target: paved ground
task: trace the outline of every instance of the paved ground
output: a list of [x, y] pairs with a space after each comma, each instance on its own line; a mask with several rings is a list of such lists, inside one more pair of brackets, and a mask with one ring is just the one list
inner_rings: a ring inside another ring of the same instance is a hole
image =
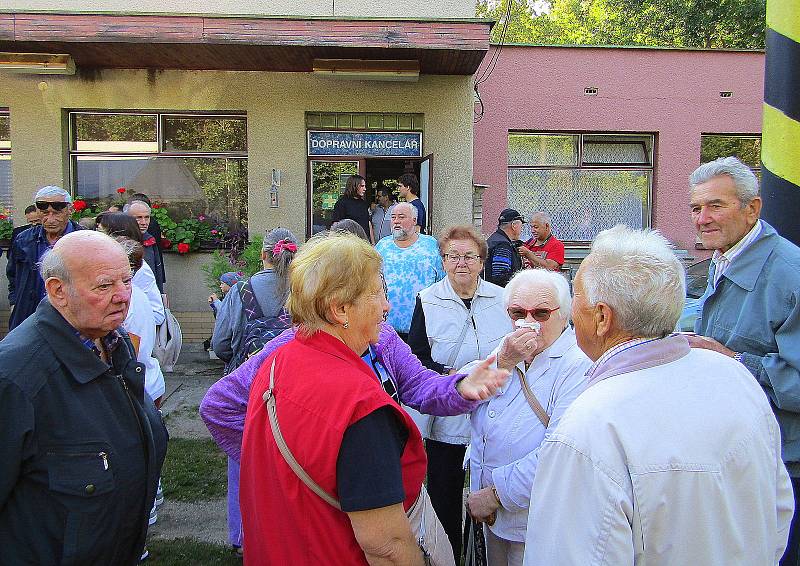
[[[198, 413], [198, 407], [206, 391], [222, 374], [222, 362], [215, 360], [209, 360], [207, 353], [201, 349], [201, 345], [189, 344], [184, 346], [174, 372], [165, 374], [166, 390], [162, 408], [170, 435], [175, 438], [204, 438], [210, 436]], [[188, 537], [207, 542], [227, 544], [226, 504], [224, 499], [192, 503], [171, 501], [167, 499], [159, 509], [157, 523], [150, 528], [149, 536], [162, 539]]]

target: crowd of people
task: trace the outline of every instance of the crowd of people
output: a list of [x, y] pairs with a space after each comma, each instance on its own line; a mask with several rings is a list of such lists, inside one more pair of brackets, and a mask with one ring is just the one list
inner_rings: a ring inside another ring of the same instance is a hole
[[[714, 253], [694, 333], [675, 332], [686, 294], [685, 270], [669, 242], [659, 232], [618, 226], [598, 233], [572, 282], [560, 272], [566, 254], [545, 211], [526, 218], [513, 208], [501, 211], [496, 232], [486, 239], [471, 226], [450, 226], [437, 238], [426, 234], [414, 176], [400, 179], [402, 203], [382, 192], [373, 210], [364, 201], [364, 178], [351, 176], [330, 230], [301, 243], [288, 229], [272, 229], [263, 240], [263, 269], [248, 279], [232, 271], [221, 278], [222, 297], [208, 297], [217, 318], [211, 345], [225, 364], [225, 374], [205, 395], [199, 413], [228, 460], [229, 540], [249, 564], [555, 565], [682, 564], [798, 564], [799, 527], [794, 519], [800, 472], [800, 250], [759, 217], [761, 203], [756, 175], [735, 158], [725, 158], [700, 166], [690, 177], [687, 201], [701, 243]], [[147, 262], [148, 203], [101, 215], [96, 232], [69, 223], [69, 193], [48, 186], [35, 195], [42, 222], [17, 234], [9, 259], [9, 292], [16, 313], [12, 331], [0, 344], [0, 540], [11, 563], [135, 564], [142, 558], [148, 522], [154, 510], [167, 435], [157, 411], [164, 381], [148, 353], [158, 305], [158, 259]], [[525, 222], [531, 222], [531, 240], [519, 240]]]

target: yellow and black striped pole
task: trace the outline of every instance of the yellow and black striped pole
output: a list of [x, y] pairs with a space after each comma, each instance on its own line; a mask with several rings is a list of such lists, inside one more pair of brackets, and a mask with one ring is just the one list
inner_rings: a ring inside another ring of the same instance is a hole
[[762, 196], [763, 202], [762, 217], [782, 235], [800, 246], [800, 0], [767, 0], [766, 60], [762, 139]]

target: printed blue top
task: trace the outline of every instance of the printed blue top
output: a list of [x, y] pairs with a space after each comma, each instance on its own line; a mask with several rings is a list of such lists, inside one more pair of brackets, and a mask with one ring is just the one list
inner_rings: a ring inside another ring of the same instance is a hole
[[434, 237], [420, 234], [417, 241], [407, 248], [400, 248], [390, 236], [383, 237], [376, 245], [376, 249], [383, 259], [383, 271], [388, 290], [388, 297], [391, 307], [387, 321], [397, 332], [408, 333], [415, 305], [416, 296], [419, 291], [440, 280], [445, 276], [437, 241]]

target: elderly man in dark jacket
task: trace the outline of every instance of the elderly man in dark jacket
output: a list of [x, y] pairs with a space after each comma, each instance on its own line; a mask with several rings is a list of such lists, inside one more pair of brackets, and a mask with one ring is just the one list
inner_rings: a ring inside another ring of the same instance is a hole
[[41, 215], [41, 224], [19, 233], [13, 241], [9, 251], [6, 272], [8, 280], [9, 301], [13, 308], [9, 321], [9, 329], [13, 329], [33, 313], [41, 300], [45, 295], [44, 281], [39, 274], [37, 265], [46, 251], [50, 249], [59, 238], [73, 231], [84, 228], [69, 219], [73, 209], [71, 195], [60, 187], [48, 186], [40, 189], [35, 196], [35, 205]]
[[63, 236], [44, 258], [41, 269], [47, 296], [32, 314], [0, 343], [0, 557], [2, 564], [73, 564], [134, 565], [141, 559], [149, 517], [166, 448], [167, 433], [151, 399], [144, 392], [144, 365], [137, 363], [129, 337], [119, 329], [127, 313], [131, 292], [131, 275], [127, 256], [120, 245], [100, 232], [82, 231]]

